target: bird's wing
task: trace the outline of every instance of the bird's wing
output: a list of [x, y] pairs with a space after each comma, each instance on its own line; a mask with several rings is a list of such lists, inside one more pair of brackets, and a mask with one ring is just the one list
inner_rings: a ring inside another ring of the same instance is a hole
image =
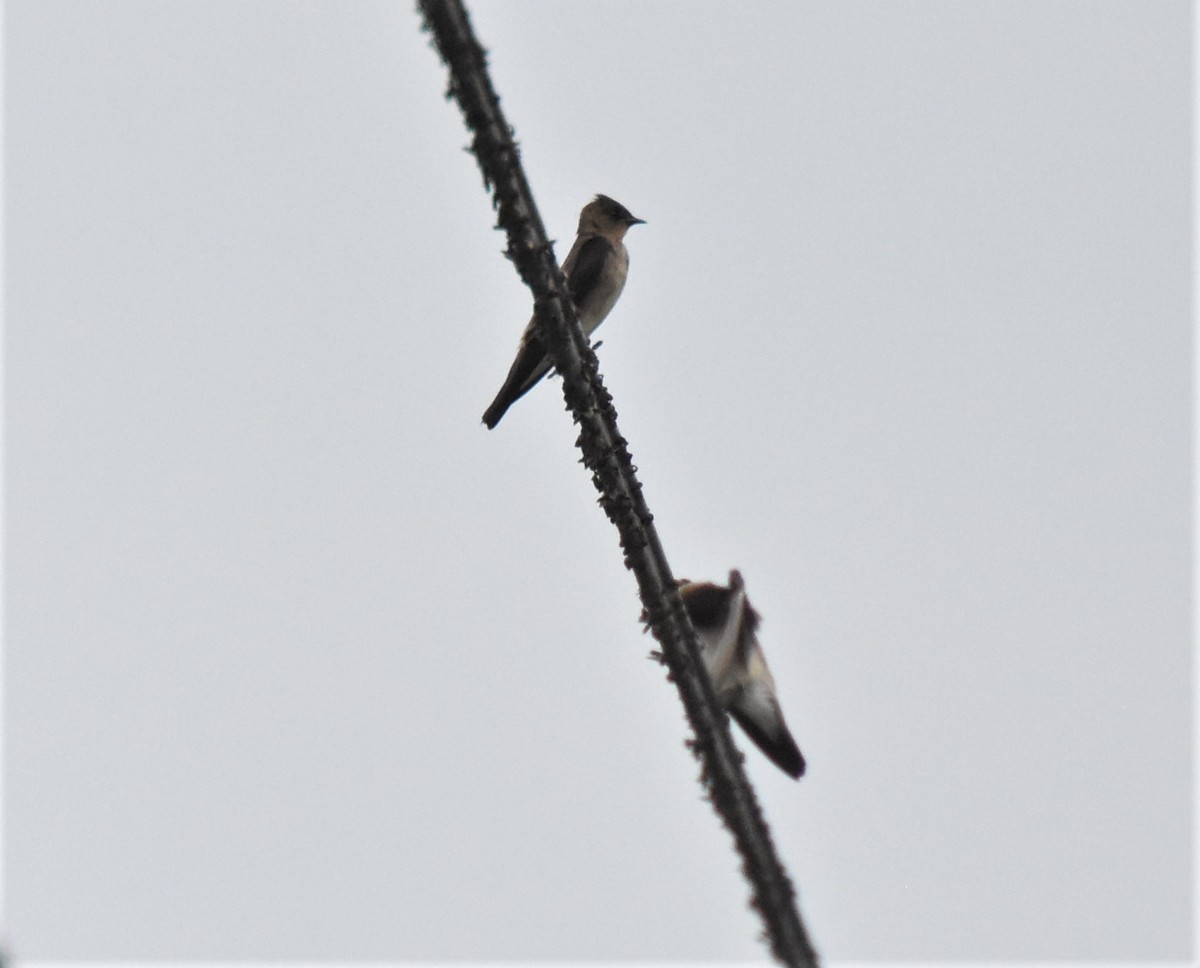
[[729, 596], [724, 626], [711, 640], [711, 653], [707, 665], [715, 688], [720, 692], [728, 677], [731, 663], [736, 661], [743, 632], [743, 622], [745, 599], [745, 593], [739, 589]]
[[494, 428], [510, 406], [534, 386], [550, 368], [550, 363], [535, 327], [531, 324], [523, 337], [518, 352], [507, 377], [492, 403], [484, 414], [483, 419], [489, 429]]
[[577, 307], [581, 306], [589, 293], [595, 289], [601, 278], [607, 259], [614, 249], [613, 243], [601, 236], [591, 236], [585, 239], [580, 239], [572, 250], [564, 264], [564, 271], [567, 275], [570, 294]]
[[737, 703], [729, 708], [729, 713], [747, 735], [769, 759], [790, 776], [797, 779], [802, 776], [806, 768], [805, 760], [787, 726], [776, 698], [764, 689], [749, 685]]

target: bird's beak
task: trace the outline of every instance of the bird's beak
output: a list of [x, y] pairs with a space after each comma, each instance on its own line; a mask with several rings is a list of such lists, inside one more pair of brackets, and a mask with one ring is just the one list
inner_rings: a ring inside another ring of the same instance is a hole
[[646, 224], [645, 220], [638, 218], [631, 217], [627, 222], [628, 226], [639, 224]]

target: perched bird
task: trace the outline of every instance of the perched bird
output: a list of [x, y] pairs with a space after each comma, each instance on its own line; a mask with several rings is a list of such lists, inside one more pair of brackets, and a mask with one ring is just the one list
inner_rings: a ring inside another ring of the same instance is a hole
[[[576, 239], [562, 266], [585, 335], [590, 335], [608, 315], [623, 290], [628, 268], [628, 255], [623, 240], [629, 228], [645, 221], [635, 217], [621, 204], [601, 193], [581, 210]], [[482, 418], [488, 429], [493, 429], [513, 403], [526, 393], [551, 369], [552, 365], [537, 331], [536, 317], [531, 319], [522, 336], [517, 356], [503, 385]]]
[[775, 685], [756, 635], [760, 619], [747, 600], [741, 573], [734, 569], [730, 572], [728, 588], [711, 583], [680, 580], [679, 589], [685, 607], [699, 637], [703, 659], [720, 703], [755, 744], [785, 773], [797, 779], [805, 772], [805, 761], [786, 724], [776, 697]]

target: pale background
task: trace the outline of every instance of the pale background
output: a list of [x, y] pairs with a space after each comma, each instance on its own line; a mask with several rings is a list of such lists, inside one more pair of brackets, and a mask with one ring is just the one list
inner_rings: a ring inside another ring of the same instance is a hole
[[[6, 3], [6, 731], [5, 936], [19, 959], [764, 959], [728, 837], [699, 796], [678, 702], [640, 631], [635, 587], [578, 458], [558, 382], [538, 387], [490, 434], [478, 420], [506, 372], [531, 303], [508, 262], [439, 62], [408, 2], [19, 2]], [[1191, 951], [1189, 122], [1190, 6], [1176, 2], [840, 2], [832, 3], [474, 3], [473, 16], [560, 258], [589, 195], [608, 192], [650, 223], [632, 230], [630, 284], [601, 335], [601, 363], [674, 568], [695, 579], [743, 569], [787, 714], [811, 769], [795, 784], [750, 748], [747, 761], [817, 946], [828, 959], [1185, 959]]]

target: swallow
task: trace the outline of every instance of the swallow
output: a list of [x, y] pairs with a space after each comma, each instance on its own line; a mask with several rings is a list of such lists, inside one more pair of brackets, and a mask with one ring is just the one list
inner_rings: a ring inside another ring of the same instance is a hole
[[[633, 216], [624, 206], [605, 195], [599, 194], [581, 210], [576, 239], [562, 266], [581, 326], [588, 337], [600, 325], [614, 306], [624, 287], [628, 269], [629, 257], [623, 240], [629, 228], [645, 221]], [[512, 404], [531, 389], [553, 367], [537, 330], [536, 316], [531, 319], [522, 336], [516, 358], [503, 385], [481, 418], [489, 430], [495, 427]]]
[[705, 582], [679, 581], [679, 589], [685, 608], [698, 634], [702, 657], [721, 706], [770, 760], [791, 777], [798, 779], [805, 773], [806, 763], [787, 726], [777, 699], [775, 685], [756, 635], [760, 617], [747, 601], [741, 572], [732, 569], [727, 587]]

